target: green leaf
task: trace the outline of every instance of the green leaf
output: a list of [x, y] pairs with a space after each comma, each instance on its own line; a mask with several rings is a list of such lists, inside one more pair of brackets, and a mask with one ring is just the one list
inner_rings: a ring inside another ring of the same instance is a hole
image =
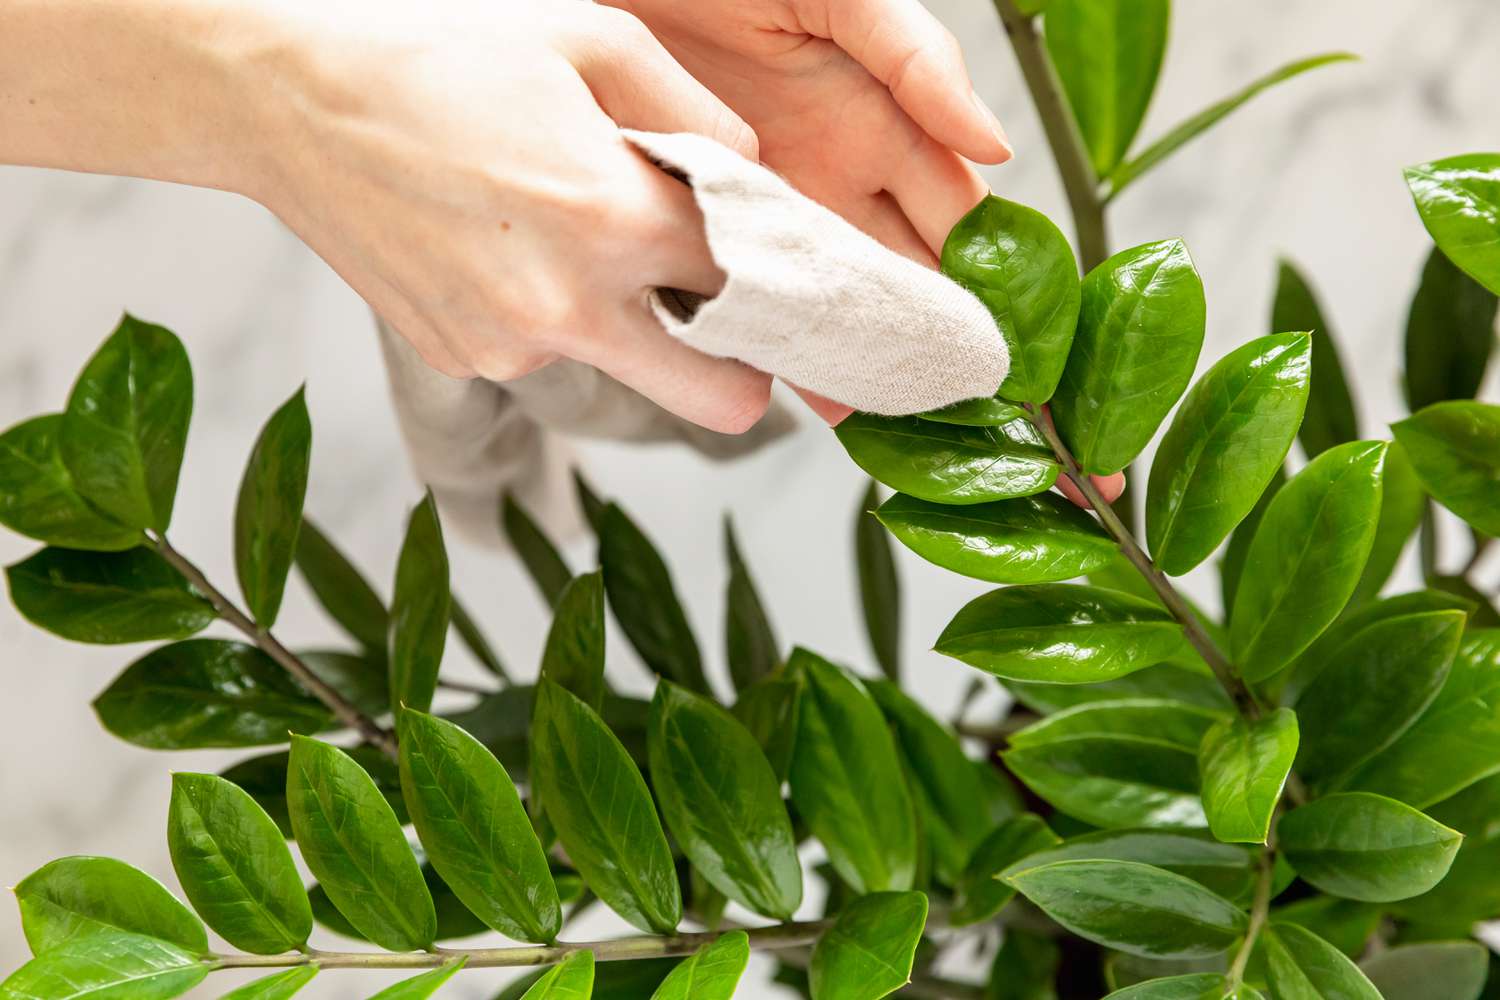
[[208, 954], [208, 942], [202, 922], [155, 879], [131, 866], [111, 858], [78, 856], [52, 861], [23, 879], [13, 890], [18, 901], [22, 929], [32, 953], [39, 956], [72, 946], [114, 936], [140, 936], [157, 939], [192, 955]]
[[1390, 902], [1418, 895], [1434, 887], [1446, 874], [1461, 843], [1462, 835], [1404, 804], [1371, 793], [1355, 792], [1330, 795], [1288, 812], [1278, 824], [1279, 845], [1299, 875], [1310, 884], [1333, 895], [1368, 902]]
[[701, 948], [677, 965], [652, 995], [652, 1000], [730, 1000], [750, 958], [748, 936], [741, 930], [725, 934]]
[[602, 518], [606, 504], [594, 491], [578, 469], [574, 467], [572, 475], [577, 499], [588, 523], [596, 533], [600, 531]]
[[338, 651], [315, 650], [296, 652], [297, 657], [320, 679], [331, 686], [364, 713], [373, 717], [382, 715], [390, 709], [389, 679], [384, 656], [363, 655]]
[[726, 588], [726, 652], [729, 669], [736, 690], [742, 692], [758, 680], [772, 673], [781, 663], [780, 648], [747, 565], [740, 552], [731, 520], [726, 513], [724, 521], [724, 541], [730, 576]]
[[1013, 680], [1061, 683], [1088, 683], [1109, 680], [1191, 652], [1181, 628], [1164, 608], [1151, 602], [1116, 591], [1084, 585], [1040, 584], [994, 590], [966, 604], [945, 628], [935, 645], [937, 651], [999, 676]]
[[1049, 937], [1012, 926], [1006, 929], [989, 974], [984, 1000], [1056, 1000], [1055, 983], [1062, 958], [1060, 946]]
[[601, 572], [596, 571], [573, 578], [568, 582], [554, 604], [555, 612], [544, 649], [540, 674], [573, 693], [597, 712], [601, 707], [605, 691], [604, 673], [605, 659], [604, 584]]
[[1052, 0], [1045, 11], [1045, 37], [1047, 48], [1065, 90], [1097, 176], [1106, 178], [1125, 157], [1139, 128], [1154, 91], [1168, 36], [1169, 0]]
[[251, 746], [284, 743], [288, 733], [316, 733], [333, 721], [326, 707], [306, 695], [280, 666], [255, 647], [227, 640], [193, 639], [158, 648], [128, 666], [92, 704], [105, 729], [128, 742], [152, 749], [178, 749]]
[[267, 422], [255, 444], [241, 482], [235, 513], [234, 536], [236, 572], [249, 612], [258, 625], [269, 630], [278, 615], [287, 578], [296, 552], [310, 465], [312, 431], [303, 389], [299, 389]]
[[1298, 740], [1297, 718], [1291, 709], [1282, 708], [1260, 719], [1248, 720], [1238, 716], [1222, 720], [1205, 736], [1199, 752], [1203, 806], [1212, 832], [1220, 841], [1266, 843], [1272, 817], [1296, 755]]
[[1009, 740], [1012, 749], [1037, 746], [1066, 739], [1085, 737], [1113, 737], [1151, 739], [1195, 755], [1208, 731], [1224, 716], [1222, 712], [1164, 699], [1123, 699], [1090, 703], [1062, 710], [1011, 734]]
[[595, 964], [592, 952], [582, 951], [571, 954], [562, 962], [545, 973], [522, 995], [521, 1000], [591, 1000], [595, 978]]
[[12, 601], [28, 622], [72, 641], [102, 644], [116, 644], [162, 639], [181, 639], [198, 633], [217, 618], [214, 607], [194, 590], [185, 578], [153, 550], [143, 546], [117, 552], [91, 552], [49, 547], [5, 569]]
[[590, 707], [556, 683], [544, 678], [538, 686], [532, 738], [534, 757], [532, 779], [545, 802], [547, 814], [569, 856], [590, 889], [631, 924], [648, 933], [670, 934], [681, 919], [681, 896], [669, 848], [645, 782], [618, 739]]
[[1082, 937], [1131, 954], [1162, 958], [1207, 956], [1226, 951], [1246, 928], [1246, 916], [1239, 908], [1190, 879], [1150, 865], [1133, 862], [1072, 860], [1023, 869], [1006, 877], [1013, 886], [1060, 924]]
[[1473, 941], [1446, 941], [1399, 946], [1384, 950], [1362, 963], [1361, 968], [1384, 1000], [1428, 1000], [1439, 997], [1445, 1000], [1479, 1000], [1488, 974], [1488, 953], [1484, 945]]
[[1058, 428], [1085, 472], [1109, 475], [1124, 468], [1141, 452], [1191, 381], [1205, 333], [1205, 304], [1202, 282], [1182, 240], [1173, 239], [1147, 244], [1117, 253], [1093, 269], [1083, 280], [1078, 334], [1051, 410]]
[[[423, 880], [432, 899], [436, 915], [436, 940], [443, 941], [490, 933], [490, 929], [468, 909], [430, 864], [422, 864], [421, 869]], [[351, 925], [332, 903], [321, 885], [313, 884], [308, 891], [315, 921], [335, 933], [354, 940], [367, 941], [366, 937]]]
[[1028, 857], [1008, 866], [1001, 874], [1008, 875], [1026, 869], [1068, 860], [1117, 861], [1147, 864], [1188, 878], [1224, 898], [1239, 902], [1249, 901], [1257, 871], [1257, 856], [1247, 848], [1218, 842], [1206, 831], [1188, 831], [1149, 829], [1102, 830], [1071, 838], [1058, 845], [1036, 851]]
[[[268, 814], [286, 839], [292, 836], [286, 795], [289, 764], [289, 755], [287, 750], [249, 758], [223, 771], [220, 776], [244, 790]], [[346, 751], [374, 780], [402, 824], [410, 822], [402, 795], [396, 762], [374, 747], [362, 744], [351, 747]]]
[[63, 417], [59, 439], [60, 452], [77, 492], [102, 512], [130, 527], [164, 533], [169, 526], [193, 402], [193, 378], [184, 345], [169, 330], [125, 316], [112, 334], [86, 364], [73, 387]]
[[508, 682], [509, 676], [497, 654], [472, 615], [456, 597], [452, 597], [450, 604], [451, 625], [464, 645], [481, 665], [492, 674]]
[[1231, 992], [1231, 985], [1224, 975], [1216, 973], [1200, 973], [1149, 980], [1111, 993], [1104, 1000], [1250, 1000], [1259, 995], [1243, 987], [1239, 993]]
[[1282, 463], [1300, 422], [1308, 395], [1312, 338], [1306, 333], [1285, 333], [1253, 340], [1220, 360], [1191, 388], [1161, 441], [1151, 469], [1146, 506], [1147, 536], [1156, 563], [1167, 573], [1180, 576], [1204, 560], [1253, 506]]
[[7, 1000], [167, 1000], [182, 995], [203, 980], [211, 968], [196, 955], [165, 941], [133, 934], [112, 932], [69, 944], [30, 961], [0, 983], [0, 996]]
[[315, 976], [318, 971], [317, 965], [306, 965], [289, 969], [255, 980], [224, 995], [220, 1000], [287, 1000], [295, 994]]
[[1482, 533], [1500, 536], [1500, 406], [1467, 401], [1451, 401], [1432, 405], [1391, 426], [1396, 438], [1404, 447], [1424, 487], [1437, 500]]
[[854, 546], [863, 620], [875, 658], [885, 676], [900, 683], [901, 588], [889, 537], [874, 512], [880, 503], [877, 485], [871, 481], [856, 510]]
[[1335, 947], [1308, 930], [1295, 924], [1277, 924], [1268, 929], [1262, 939], [1268, 960], [1269, 984], [1278, 1000], [1381, 1000], [1381, 996], [1355, 964]]
[[1271, 918], [1277, 924], [1296, 924], [1314, 933], [1337, 948], [1348, 957], [1356, 958], [1365, 953], [1366, 944], [1383, 919], [1382, 907], [1323, 895], [1314, 895], [1272, 909]]
[[788, 667], [803, 683], [798, 710], [798, 732], [789, 775], [793, 803], [815, 836], [822, 842], [837, 873], [856, 893], [909, 889], [917, 871], [918, 837], [914, 807], [904, 780], [894, 740], [878, 707], [859, 679], [814, 654], [800, 648], [793, 651]]
[[1107, 200], [1112, 199], [1128, 186], [1193, 139], [1202, 134], [1260, 93], [1303, 73], [1329, 64], [1357, 60], [1356, 56], [1346, 53], [1328, 53], [1300, 59], [1287, 64], [1257, 79], [1231, 96], [1208, 107], [1178, 124], [1136, 156], [1114, 169], [1109, 177], [1110, 189]]
[[1231, 707], [1223, 690], [1213, 678], [1169, 663], [1161, 663], [1110, 681], [1091, 684], [1061, 684], [1006, 681], [1005, 688], [1023, 705], [1040, 714], [1048, 714], [1077, 705], [1105, 701], [1138, 699], [1169, 699], [1202, 707], [1227, 709]]
[[1296, 703], [1303, 736], [1297, 759], [1297, 771], [1314, 784], [1331, 787], [1400, 737], [1437, 696], [1445, 682], [1458, 647], [1465, 620], [1462, 611], [1436, 611], [1376, 621], [1336, 649], [1329, 665], [1313, 680]]
[[1012, 584], [1056, 582], [1082, 576], [1114, 558], [1115, 544], [1092, 517], [1057, 494], [1049, 493], [962, 507], [933, 503], [897, 493], [878, 508], [874, 515], [902, 543], [928, 561], [962, 575], [991, 582]]
[[1283, 260], [1279, 264], [1278, 280], [1271, 318], [1271, 331], [1307, 330], [1312, 338], [1312, 371], [1310, 391], [1303, 422], [1298, 431], [1298, 439], [1310, 459], [1335, 446], [1353, 441], [1359, 436], [1356, 412], [1333, 333], [1307, 280], [1289, 261]]
[[744, 690], [731, 711], [754, 737], [766, 756], [779, 782], [787, 777], [796, 740], [799, 698], [801, 687], [800, 678], [782, 668]]
[[502, 765], [480, 742], [453, 723], [408, 709], [399, 718], [400, 775], [405, 801], [430, 863], [459, 898], [486, 925], [517, 941], [552, 942], [561, 926], [561, 910], [547, 860], [512, 781]]
[[1140, 826], [1195, 827], [1206, 823], [1198, 791], [1197, 761], [1194, 751], [1166, 741], [1134, 736], [1078, 736], [1007, 750], [1001, 755], [1008, 769], [1039, 797], [1069, 815], [1096, 827], [1119, 828]]
[[962, 927], [989, 920], [1005, 906], [1015, 894], [1015, 889], [997, 877], [1003, 871], [1038, 851], [1060, 844], [1060, 840], [1039, 816], [1022, 814], [1004, 822], [975, 848], [955, 887], [955, 902], [949, 918], [951, 926]]
[[1219, 565], [1222, 605], [1226, 609], [1233, 608], [1243, 576], [1245, 565], [1253, 539], [1273, 498], [1287, 482], [1284, 466], [1278, 468], [1251, 510], [1232, 531]]
[[141, 531], [117, 522], [94, 507], [79, 493], [60, 455], [59, 442], [63, 415], [49, 414], [23, 421], [0, 434], [0, 522], [14, 531], [50, 545], [93, 551], [114, 551], [131, 548], [143, 541]]
[[599, 558], [609, 603], [624, 632], [650, 670], [701, 693], [710, 692], [703, 671], [699, 649], [672, 582], [668, 568], [652, 542], [616, 504], [609, 504], [601, 511], [596, 527], [599, 534]]
[[277, 954], [303, 947], [312, 929], [312, 915], [308, 899], [286, 843], [274, 822], [248, 794], [229, 781], [210, 774], [178, 773], [173, 775], [167, 837], [175, 872], [194, 908], [230, 945], [257, 954]]
[[1392, 907], [1403, 918], [1427, 923], [1470, 924], [1490, 918], [1500, 912], [1500, 881], [1495, 874], [1500, 868], [1500, 826], [1493, 821], [1500, 812], [1500, 774], [1483, 779], [1429, 810], [1432, 818], [1464, 834], [1465, 839], [1446, 877], [1435, 888], [1424, 895], [1403, 901]]
[[466, 958], [460, 958], [436, 968], [404, 980], [375, 994], [370, 1000], [424, 1000], [432, 995], [464, 965]]
[[1440, 250], [1455, 264], [1494, 294], [1500, 295], [1500, 153], [1473, 153], [1406, 168], [1405, 178], [1423, 222]]
[[293, 737], [287, 790], [290, 821], [305, 863], [341, 914], [367, 939], [390, 952], [428, 949], [436, 937], [436, 918], [432, 899], [395, 814], [369, 775], [348, 755], [336, 748], [305, 737]]
[[750, 732], [715, 702], [662, 680], [652, 703], [648, 742], [651, 779], [667, 826], [697, 871], [719, 892], [759, 914], [788, 921], [802, 901], [802, 878], [792, 828], [780, 795], [780, 783]]
[[1388, 446], [1382, 478], [1382, 496], [1374, 541], [1363, 572], [1350, 602], [1357, 605], [1375, 598], [1388, 580], [1408, 542], [1419, 527], [1426, 502], [1426, 498], [1411, 462], [1399, 442], [1391, 441]]
[[992, 426], [1002, 424], [1024, 416], [1024, 409], [996, 395], [961, 401], [940, 409], [917, 414], [921, 419], [941, 423], [948, 423], [969, 426]]
[[386, 655], [389, 616], [384, 604], [363, 576], [312, 521], [304, 518], [298, 538], [295, 560], [299, 570], [318, 601], [339, 625], [368, 651]]
[[886, 417], [856, 412], [841, 422], [834, 431], [853, 461], [873, 478], [894, 490], [937, 503], [965, 505], [1040, 493], [1052, 487], [1060, 470], [1049, 448], [1029, 420], [1021, 417], [1001, 425], [980, 427], [943, 424], [915, 417]]
[[1414, 412], [1440, 401], [1473, 398], [1479, 390], [1495, 341], [1495, 322], [1500, 299], [1457, 268], [1442, 251], [1435, 248], [1427, 259], [1408, 315], [1404, 345], [1404, 386], [1408, 407]]
[[1010, 353], [1010, 371], [998, 389], [1000, 398], [1041, 404], [1052, 396], [1065, 365], [1077, 323], [1080, 295], [1077, 264], [1067, 239], [1050, 220], [1036, 210], [989, 194], [964, 216], [948, 234], [941, 252], [941, 270], [977, 297], [989, 310]]
[[506, 492], [502, 499], [500, 517], [502, 529], [549, 606], [555, 607], [572, 573], [553, 542], [546, 535], [526, 510], [511, 493]]
[[397, 567], [390, 619], [390, 642], [389, 663], [392, 712], [399, 712], [403, 706], [423, 711], [430, 709], [449, 626], [451, 600], [448, 561], [435, 501], [430, 490], [410, 516]]
[[927, 920], [928, 900], [921, 892], [877, 892], [855, 899], [841, 911], [834, 926], [824, 933], [814, 948], [809, 970], [812, 1000], [877, 1000], [898, 990], [909, 981], [917, 947]]
[[1382, 493], [1382, 475], [1387, 446], [1382, 442], [1356, 442], [1337, 445], [1321, 453], [1274, 495], [1250, 546], [1230, 619], [1230, 645], [1234, 661], [1247, 681], [1258, 682], [1278, 672], [1317, 638], [1339, 615], [1356, 587], [1374, 541]]

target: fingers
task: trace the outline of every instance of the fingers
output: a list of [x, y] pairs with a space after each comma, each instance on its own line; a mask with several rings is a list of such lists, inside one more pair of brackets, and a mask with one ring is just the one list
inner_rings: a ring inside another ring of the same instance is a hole
[[651, 286], [681, 289], [711, 298], [722, 290], [726, 277], [714, 260], [707, 241], [704, 220], [689, 187], [655, 166], [632, 145], [626, 169], [633, 174], [625, 188], [634, 200], [624, 224], [635, 234], [643, 256], [630, 264], [642, 282]]
[[836, 426], [855, 411], [853, 407], [835, 401], [814, 392], [795, 386], [791, 386], [794, 390], [817, 416], [824, 421], [831, 427]]
[[951, 228], [989, 192], [988, 186], [973, 168], [960, 157], [934, 140], [924, 138], [913, 152], [903, 159], [897, 173], [887, 181], [887, 188], [913, 227], [935, 256], [940, 256], [943, 244]]
[[[1124, 493], [1125, 483], [1124, 474], [1118, 472], [1107, 476], [1090, 476], [1091, 481], [1107, 503], [1112, 503]], [[1087, 509], [1092, 506], [1078, 488], [1070, 479], [1064, 477], [1057, 480], [1057, 487], [1062, 494], [1077, 506]]]

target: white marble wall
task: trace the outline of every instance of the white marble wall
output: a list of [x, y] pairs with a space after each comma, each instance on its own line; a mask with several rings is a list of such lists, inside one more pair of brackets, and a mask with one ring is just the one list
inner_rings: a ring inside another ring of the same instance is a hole
[[[1370, 435], [1400, 413], [1397, 379], [1405, 306], [1428, 243], [1400, 183], [1402, 164], [1500, 145], [1494, 98], [1500, 91], [1500, 7], [1492, 0], [1267, 0], [1253, 5], [1201, 0], [1179, 4], [1162, 87], [1144, 130], [1148, 137], [1271, 66], [1311, 52], [1349, 48], [1365, 61], [1324, 70], [1254, 104], [1121, 199], [1113, 225], [1119, 246], [1175, 234], [1185, 237], [1208, 285], [1208, 360], [1265, 329], [1275, 258], [1289, 254], [1314, 278], [1357, 380], [1361, 416]], [[214, 193], [108, 178], [0, 168], [0, 426], [60, 405], [79, 365], [124, 309], [174, 328], [187, 339], [197, 371], [197, 407], [173, 534], [216, 578], [231, 581], [229, 518], [243, 458], [264, 415], [306, 379], [317, 440], [308, 509], [384, 583], [393, 567], [403, 513], [418, 494], [401, 451], [367, 314], [339, 280], [253, 203]], [[810, 425], [794, 440], [731, 467], [712, 467], [677, 449], [584, 448], [588, 470], [600, 488], [623, 499], [666, 550], [691, 613], [719, 670], [722, 574], [719, 512], [732, 509], [781, 635], [855, 663], [867, 661], [851, 584], [850, 519], [862, 482], [829, 433]], [[37, 632], [5, 606], [0, 619], [0, 880], [10, 885], [53, 856], [109, 852], [172, 882], [162, 835], [169, 769], [221, 769], [234, 753], [154, 754], [124, 746], [99, 730], [87, 702], [139, 650], [75, 646]], [[1001, 113], [1019, 150], [1017, 160], [990, 175], [996, 190], [1062, 216], [1064, 208], [1045, 147], [992, 12], [984, 0], [935, 0], [935, 10], [962, 36], [979, 89]], [[503, 655], [522, 674], [533, 670], [545, 625], [541, 605], [511, 559], [455, 545], [455, 587], [485, 619]], [[905, 651], [915, 686], [931, 704], [946, 710], [972, 675], [927, 649], [949, 613], [981, 588], [902, 557], [907, 599]], [[336, 638], [295, 583], [281, 629], [300, 643]], [[345, 998], [374, 991], [376, 981], [328, 973], [303, 995]], [[13, 908], [0, 906], [0, 969], [12, 968], [25, 954]], [[486, 997], [505, 975], [464, 975], [447, 989], [454, 997]], [[0, 537], [0, 557], [13, 562], [30, 545]], [[627, 656], [619, 656], [618, 676], [644, 680]], [[741, 996], [781, 996], [774, 986], [746, 986]], [[568, 553], [580, 565], [590, 554], [576, 542]]]

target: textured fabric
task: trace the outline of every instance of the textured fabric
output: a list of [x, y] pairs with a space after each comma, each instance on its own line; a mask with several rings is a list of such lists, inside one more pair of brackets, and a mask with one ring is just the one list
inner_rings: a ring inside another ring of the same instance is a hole
[[1008, 353], [992, 317], [978, 300], [949, 279], [888, 249], [832, 212], [794, 190], [778, 176], [704, 136], [626, 131], [624, 135], [657, 164], [687, 180], [704, 215], [709, 248], [728, 281], [712, 300], [698, 301], [666, 290], [653, 296], [653, 309], [667, 330], [701, 352], [735, 359], [860, 410], [895, 415], [919, 412], [994, 393], [1008, 371]]

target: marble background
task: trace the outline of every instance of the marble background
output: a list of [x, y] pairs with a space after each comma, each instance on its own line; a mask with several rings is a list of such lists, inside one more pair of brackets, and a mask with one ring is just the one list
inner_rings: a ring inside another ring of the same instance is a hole
[[[1261, 99], [1134, 188], [1114, 212], [1114, 240], [1121, 246], [1177, 234], [1186, 238], [1209, 289], [1209, 330], [1204, 363], [1265, 329], [1276, 257], [1289, 255], [1315, 280], [1357, 383], [1361, 418], [1370, 435], [1401, 413], [1397, 382], [1404, 311], [1428, 243], [1400, 182], [1403, 164], [1500, 145], [1493, 102], [1500, 89], [1500, 7], [1491, 0], [1273, 0], [1250, 5], [1211, 0], [1179, 5], [1161, 87], [1143, 132], [1147, 138], [1269, 68], [1310, 52], [1347, 48], [1364, 61], [1322, 71]], [[229, 518], [244, 457], [263, 418], [305, 379], [316, 432], [308, 510], [388, 589], [404, 513], [420, 493], [402, 453], [367, 312], [327, 268], [257, 206], [232, 196], [137, 181], [0, 168], [0, 426], [60, 406], [78, 367], [124, 309], [174, 328], [187, 340], [197, 372], [197, 405], [174, 529], [177, 543], [219, 580], [232, 581]], [[716, 670], [722, 670], [720, 513], [732, 510], [781, 636], [867, 666], [852, 584], [851, 517], [863, 484], [828, 432], [809, 424], [794, 439], [730, 467], [713, 467], [678, 448], [582, 447], [583, 462], [599, 488], [622, 499], [664, 548]], [[162, 833], [170, 769], [221, 769], [237, 754], [155, 754], [125, 746], [100, 731], [88, 702], [140, 650], [70, 645], [29, 627], [6, 605], [0, 615], [0, 879], [10, 885], [50, 858], [73, 853], [112, 853], [174, 883]], [[935, 0], [934, 9], [963, 39], [979, 90], [1000, 112], [1018, 148], [1018, 159], [990, 175], [996, 190], [1064, 218], [1060, 189], [995, 16], [983, 0]], [[545, 621], [541, 604], [511, 557], [455, 543], [454, 587], [484, 619], [504, 658], [523, 674], [534, 670]], [[914, 687], [937, 709], [950, 709], [972, 674], [927, 649], [958, 603], [983, 589], [903, 556], [906, 659]], [[337, 639], [296, 581], [279, 629], [300, 644]], [[326, 974], [302, 995], [344, 998], [374, 992], [382, 979]], [[16, 914], [0, 905], [0, 969], [25, 958]], [[489, 997], [506, 973], [461, 976], [444, 995]], [[758, 961], [740, 996], [781, 997]], [[646, 678], [616, 642], [615, 676], [642, 689]], [[0, 557], [12, 562], [31, 547], [9, 535], [0, 539]], [[567, 552], [577, 566], [591, 555], [577, 539]], [[1189, 580], [1209, 605], [1217, 601], [1206, 580]], [[619, 926], [599, 918], [586, 933], [614, 933]]]

